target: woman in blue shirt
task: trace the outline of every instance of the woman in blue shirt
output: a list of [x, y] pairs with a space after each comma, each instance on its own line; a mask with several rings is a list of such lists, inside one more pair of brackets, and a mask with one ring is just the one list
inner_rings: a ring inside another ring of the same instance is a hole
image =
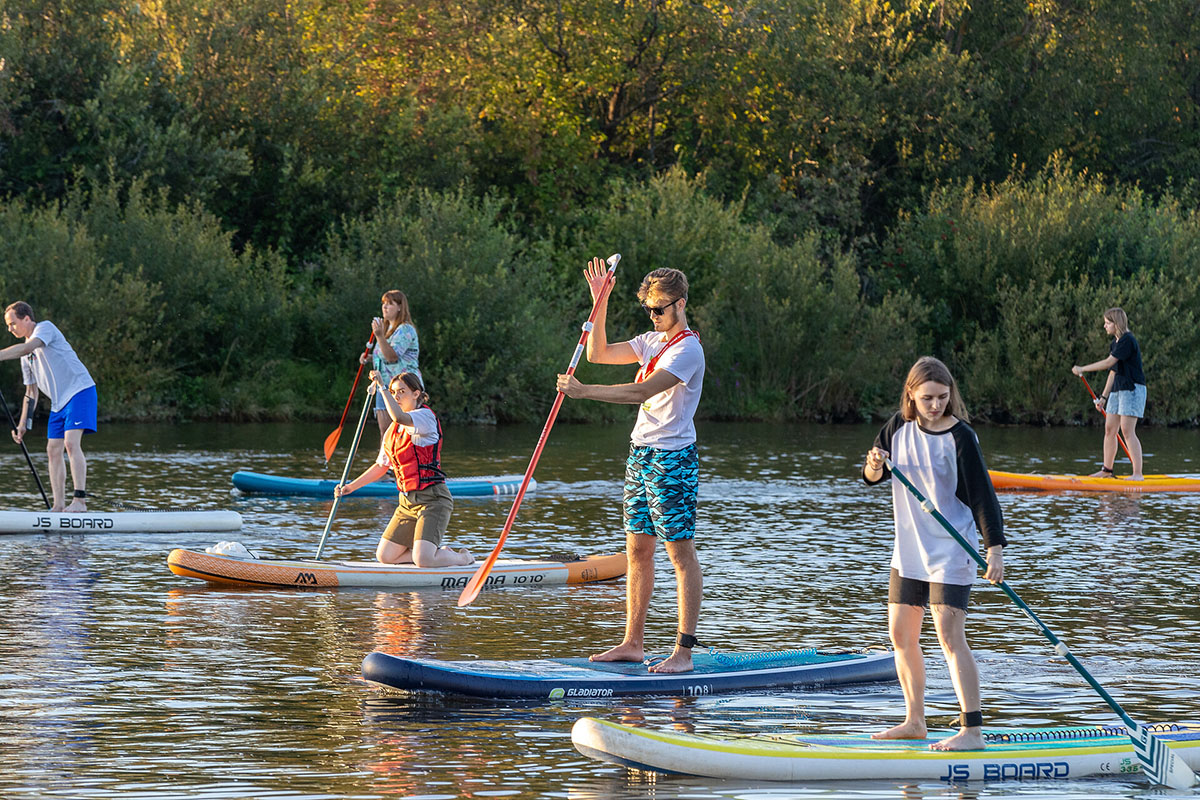
[[[393, 378], [405, 372], [412, 373], [423, 380], [418, 366], [419, 346], [418, 335], [412, 320], [406, 295], [400, 290], [389, 290], [382, 295], [381, 304], [382, 317], [375, 317], [372, 322], [372, 330], [376, 341], [371, 357], [374, 370], [380, 374], [382, 385], [388, 386]], [[392, 421], [382, 400], [382, 393], [376, 393], [375, 413], [381, 436], [385, 433]], [[361, 362], [366, 363], [367, 357], [364, 353]]]

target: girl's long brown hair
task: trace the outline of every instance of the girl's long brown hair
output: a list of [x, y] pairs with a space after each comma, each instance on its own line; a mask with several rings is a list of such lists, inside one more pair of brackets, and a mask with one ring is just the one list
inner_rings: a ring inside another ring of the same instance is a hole
[[389, 336], [402, 324], [413, 324], [408, 302], [405, 294], [399, 290], [389, 290], [384, 293], [381, 298], [381, 302], [386, 301], [390, 301], [399, 306], [400, 312], [397, 321], [393, 323], [389, 321], [389, 326], [385, 336]]
[[900, 403], [900, 409], [903, 419], [911, 422], [919, 417], [915, 401], [912, 396], [919, 386], [926, 382], [932, 381], [949, 387], [950, 393], [949, 401], [942, 416], [953, 416], [965, 422], [969, 422], [969, 415], [956, 383], [948, 368], [939, 359], [929, 356], [920, 358], [910, 369], [905, 381]]
[[1103, 318], [1113, 323], [1117, 330], [1117, 338], [1119, 338], [1129, 331], [1129, 324], [1127, 314], [1120, 307], [1114, 307], [1106, 310], [1103, 315]]

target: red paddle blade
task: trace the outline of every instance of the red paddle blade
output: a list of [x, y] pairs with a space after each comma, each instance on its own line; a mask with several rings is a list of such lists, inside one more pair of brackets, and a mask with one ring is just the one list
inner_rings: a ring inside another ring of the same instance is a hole
[[323, 448], [324, 458], [328, 463], [336, 449], [342, 430], [342, 426], [340, 425], [328, 435], [324, 442]]
[[506, 538], [502, 537], [488, 557], [472, 576], [458, 598], [457, 604], [459, 608], [468, 605], [476, 599], [490, 572], [497, 560]]
[[[356, 375], [351, 387], [350, 393], [338, 426], [325, 440], [323, 448], [324, 459], [327, 465], [336, 449], [337, 444], [355, 394], [356, 389], [365, 365], [361, 360]], [[373, 331], [365, 345], [364, 356], [369, 356], [375, 339]]]
[[[459, 607], [467, 606], [477, 597], [496, 561], [511, 529], [526, 490], [562, 404], [565, 395], [558, 391], [549, 415], [538, 441], [496, 546], [489, 556], [473, 575], [461, 593], [457, 603]], [[594, 302], [567, 371], [568, 375], [573, 374], [601, 304], [607, 296], [615, 280], [615, 269], [621, 254], [614, 254], [606, 260], [609, 265], [604, 284]]]

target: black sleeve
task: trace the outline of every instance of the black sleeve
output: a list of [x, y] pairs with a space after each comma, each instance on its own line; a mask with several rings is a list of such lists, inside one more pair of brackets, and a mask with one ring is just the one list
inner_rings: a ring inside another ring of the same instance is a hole
[[[1127, 332], [1110, 346], [1110, 354], [1119, 361], [1123, 362], [1128, 360], [1133, 354], [1135, 346], [1132, 335]], [[1109, 371], [1115, 371], [1116, 365]]]
[[[894, 433], [906, 422], [898, 411], [880, 430], [872, 445], [892, 454], [892, 440]], [[881, 476], [876, 482], [868, 480], [865, 473], [865, 462], [862, 468], [862, 479], [869, 485], [876, 485], [890, 479], [891, 473], [885, 464]]]
[[985, 550], [991, 546], [1008, 544], [1003, 529], [1003, 521], [1000, 506], [983, 457], [976, 433], [966, 423], [961, 423], [952, 430], [955, 439], [958, 480], [956, 490], [956, 497], [971, 509], [975, 522], [983, 540]]

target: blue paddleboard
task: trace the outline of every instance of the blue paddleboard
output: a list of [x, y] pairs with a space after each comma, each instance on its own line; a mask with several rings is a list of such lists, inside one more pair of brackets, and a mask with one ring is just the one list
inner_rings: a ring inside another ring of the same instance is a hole
[[826, 686], [897, 680], [893, 652], [884, 650], [826, 651], [807, 649], [743, 653], [717, 653], [696, 651], [693, 655], [694, 671], [681, 674], [651, 674], [643, 663], [621, 662], [592, 662], [585, 658], [451, 661], [401, 658], [376, 651], [368, 655], [361, 666], [364, 679], [390, 688], [419, 691], [436, 691], [482, 697], [568, 699], [601, 698], [644, 695], [699, 696], [735, 691]]
[[[231, 477], [235, 488], [246, 493], [304, 496], [331, 499], [338, 481], [331, 480], [292, 478], [238, 470]], [[453, 497], [469, 497], [503, 495], [515, 495], [520, 487], [523, 475], [506, 475], [457, 478], [448, 478], [446, 483]], [[397, 497], [398, 491], [394, 480], [382, 480], [362, 487], [346, 498], [361, 497]], [[531, 477], [527, 492], [536, 490], [536, 481]]]

